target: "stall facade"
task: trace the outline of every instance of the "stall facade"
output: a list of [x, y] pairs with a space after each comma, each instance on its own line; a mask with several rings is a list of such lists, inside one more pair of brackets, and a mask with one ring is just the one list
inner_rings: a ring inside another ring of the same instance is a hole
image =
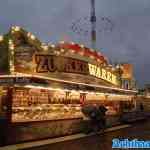
[[23, 141], [40, 139], [48, 137], [52, 137], [75, 133], [80, 131], [80, 122], [82, 119], [81, 109], [83, 105], [92, 104], [100, 105], [103, 104], [108, 108], [107, 116], [118, 115], [121, 111], [123, 103], [126, 107], [128, 112], [135, 109], [135, 102], [134, 97], [137, 92], [134, 86], [128, 86], [128, 89], [122, 88], [122, 72], [121, 68], [113, 67], [109, 64], [107, 58], [100, 53], [94, 51], [82, 45], [71, 42], [72, 43], [61, 42], [55, 45], [47, 45], [41, 42], [31, 33], [17, 26], [13, 26], [6, 35], [0, 36], [0, 99], [1, 113], [7, 118], [10, 132], [15, 135], [15, 138], [7, 137], [7, 143], [14, 143]]

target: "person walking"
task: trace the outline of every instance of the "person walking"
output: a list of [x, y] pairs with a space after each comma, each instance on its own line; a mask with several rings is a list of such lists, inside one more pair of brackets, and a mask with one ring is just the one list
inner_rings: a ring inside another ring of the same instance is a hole
[[140, 103], [140, 111], [143, 112], [144, 110], [144, 108], [143, 103]]
[[8, 120], [6, 116], [6, 114], [7, 108], [5, 104], [3, 104], [4, 100], [2, 96], [1, 98], [0, 111], [0, 146], [2, 146], [6, 145], [7, 137], [7, 132], [8, 128], [7, 130], [8, 124]]
[[100, 120], [99, 118], [100, 125], [98, 126], [102, 127], [100, 128], [104, 130], [106, 126], [106, 115], [107, 109], [104, 105], [100, 105], [99, 107], [99, 111], [100, 117], [99, 115]]

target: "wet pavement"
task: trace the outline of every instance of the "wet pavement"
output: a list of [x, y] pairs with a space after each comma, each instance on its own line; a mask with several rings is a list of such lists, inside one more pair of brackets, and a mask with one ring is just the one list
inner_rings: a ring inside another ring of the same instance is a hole
[[[135, 139], [142, 140], [150, 140], [150, 121], [140, 121], [140, 122], [132, 124], [132, 126], [127, 128], [121, 129], [116, 131], [105, 133], [100, 135], [96, 135], [84, 138], [82, 138], [70, 141], [63, 142], [47, 145], [39, 147], [27, 149], [30, 150], [112, 150], [112, 139], [116, 138], [121, 139], [127, 139], [131, 140]], [[113, 150], [115, 150], [114, 148]], [[118, 148], [117, 150], [119, 150]], [[132, 150], [134, 150], [133, 148]]]

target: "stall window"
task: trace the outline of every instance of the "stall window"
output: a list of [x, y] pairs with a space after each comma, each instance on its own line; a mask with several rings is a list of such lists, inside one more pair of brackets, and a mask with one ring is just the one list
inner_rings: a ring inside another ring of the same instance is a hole
[[13, 92], [12, 118], [12, 122], [18, 122], [37, 121], [41, 120], [39, 121], [58, 119], [75, 118], [82, 117], [82, 114], [80, 110], [80, 94], [76, 92], [70, 92], [50, 90], [31, 89], [23, 88], [15, 88]]

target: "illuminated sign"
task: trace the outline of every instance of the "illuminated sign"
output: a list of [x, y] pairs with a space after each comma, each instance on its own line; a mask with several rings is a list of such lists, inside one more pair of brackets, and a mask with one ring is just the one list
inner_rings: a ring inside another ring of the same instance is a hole
[[29, 74], [34, 72], [34, 73], [38, 74], [42, 73], [42, 75], [48, 76], [49, 73], [58, 72], [71, 73], [85, 75], [85, 79], [86, 81], [86, 76], [90, 75], [96, 77], [100, 79], [102, 79], [115, 85], [118, 85], [117, 76], [111, 72], [105, 69], [100, 67], [81, 60], [76, 59], [67, 57], [53, 55], [43, 54], [35, 54], [32, 60], [30, 56], [28, 60], [23, 57], [20, 57], [23, 59], [17, 59], [18, 62], [16, 64], [16, 72], [24, 72], [29, 73]]
[[96, 66], [97, 65], [88, 64], [89, 70], [89, 74], [98, 78], [100, 78], [109, 82], [116, 85], [118, 84], [117, 80], [117, 76], [113, 74], [109, 71], [106, 70], [106, 69]]
[[52, 72], [56, 71], [56, 70], [60, 72], [75, 73], [84, 74], [88, 74], [89, 71], [88, 68], [87, 62], [81, 61], [76, 59], [63, 57], [60, 57], [52, 55], [35, 55], [35, 61], [37, 65], [36, 70], [37, 73]]
[[125, 79], [132, 79], [133, 75], [133, 65], [131, 64], [122, 64], [121, 68], [122, 67], [123, 74], [122, 72], [122, 78]]

